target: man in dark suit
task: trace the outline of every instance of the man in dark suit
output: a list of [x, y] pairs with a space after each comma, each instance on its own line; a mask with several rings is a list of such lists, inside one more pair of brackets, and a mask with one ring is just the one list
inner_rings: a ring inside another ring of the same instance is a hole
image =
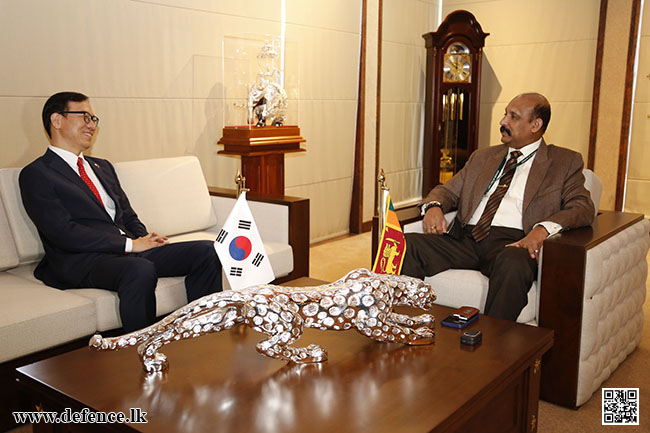
[[[546, 144], [542, 137], [550, 120], [550, 104], [544, 96], [534, 93], [518, 95], [508, 105], [501, 123], [501, 145], [477, 150], [472, 154], [463, 168], [449, 181], [432, 189], [420, 205], [423, 221], [424, 234], [406, 234], [407, 247], [402, 273], [420, 278], [433, 275], [448, 269], [475, 269], [489, 277], [489, 287], [484, 314], [514, 321], [527, 303], [527, 293], [537, 275], [537, 259], [544, 240], [549, 236], [560, 231], [590, 225], [595, 213], [593, 202], [584, 186], [582, 155], [568, 149]], [[448, 227], [442, 212], [458, 211], [452, 227]]]
[[116, 291], [120, 299], [120, 315], [125, 331], [137, 330], [154, 322], [156, 310], [155, 289], [158, 277], [184, 276], [188, 300], [193, 300], [222, 289], [221, 266], [211, 241], [184, 242], [171, 244], [165, 236], [148, 232], [131, 206], [112, 165], [106, 160], [82, 155], [93, 143], [99, 120], [94, 114], [86, 96], [72, 91], [52, 95], [45, 104], [42, 113], [43, 124], [51, 142], [45, 154], [22, 169], [19, 179], [22, 199], [25, 209], [37, 228], [46, 254], [34, 271], [36, 277], [51, 286], [63, 289], [69, 288], [94, 287]]

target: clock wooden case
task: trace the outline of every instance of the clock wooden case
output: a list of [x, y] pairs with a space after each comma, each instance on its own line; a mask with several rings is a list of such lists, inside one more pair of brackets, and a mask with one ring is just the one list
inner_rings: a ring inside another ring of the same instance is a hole
[[485, 33], [476, 19], [470, 12], [459, 10], [449, 14], [441, 24], [437, 31], [424, 34], [426, 50], [426, 85], [425, 106], [422, 193], [424, 197], [434, 186], [451, 178], [464, 164], [469, 156], [478, 146], [478, 125], [481, 67], [484, 42], [489, 33]]

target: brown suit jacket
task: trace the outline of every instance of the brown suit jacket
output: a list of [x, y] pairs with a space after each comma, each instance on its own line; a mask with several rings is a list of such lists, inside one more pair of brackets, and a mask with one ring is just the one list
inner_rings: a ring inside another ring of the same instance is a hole
[[[526, 235], [535, 224], [544, 221], [552, 221], [561, 225], [564, 230], [590, 225], [593, 221], [595, 212], [592, 200], [584, 185], [585, 179], [582, 173], [583, 163], [581, 155], [571, 150], [553, 145], [548, 145], [542, 140], [530, 170], [524, 193], [523, 210], [523, 228]], [[422, 202], [439, 201], [442, 205], [444, 212], [458, 210], [458, 218], [463, 226], [470, 220], [491, 180], [508, 151], [508, 145], [499, 145], [474, 151], [466, 164], [455, 176], [443, 185], [439, 185], [432, 189]]]

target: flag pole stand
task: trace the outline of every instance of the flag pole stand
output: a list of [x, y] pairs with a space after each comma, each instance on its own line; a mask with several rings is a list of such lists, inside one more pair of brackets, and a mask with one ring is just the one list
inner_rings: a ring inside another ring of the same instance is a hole
[[400, 274], [406, 249], [406, 242], [402, 229], [391, 200], [389, 190], [385, 183], [385, 175], [382, 169], [378, 179], [380, 194], [379, 200], [380, 210], [379, 208], [378, 235], [376, 255], [373, 264], [372, 271], [376, 273], [389, 274]]
[[[235, 177], [234, 181], [236, 185], [236, 198], [239, 198], [242, 192], [246, 192], [250, 190], [246, 186], [246, 178], [242, 176], [240, 171], [238, 170]], [[247, 326], [244, 324], [240, 324], [242, 325], [236, 327], [236, 331], [235, 331], [237, 335], [241, 336], [245, 335], [247, 331]]]
[[384, 226], [386, 215], [386, 200], [388, 189], [385, 182], [386, 178], [383, 168], [382, 168], [379, 175], [377, 180], [378, 184], [378, 195], [379, 193], [378, 202], [378, 228], [376, 240], [378, 246], [381, 240], [381, 236], [384, 230]]
[[242, 192], [246, 192], [251, 190], [247, 188], [246, 187], [246, 178], [242, 176], [239, 170], [238, 170], [234, 180], [237, 186], [236, 191], [236, 198], [239, 198]]

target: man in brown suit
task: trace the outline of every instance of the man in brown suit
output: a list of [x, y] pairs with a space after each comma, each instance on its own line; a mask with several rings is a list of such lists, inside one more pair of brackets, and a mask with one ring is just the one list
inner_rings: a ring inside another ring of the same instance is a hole
[[[595, 215], [594, 205], [584, 184], [582, 155], [568, 149], [546, 144], [542, 137], [550, 120], [550, 104], [544, 96], [534, 93], [518, 95], [508, 105], [501, 123], [501, 145], [480, 149], [473, 153], [463, 168], [449, 181], [432, 189], [420, 205], [423, 221], [424, 234], [406, 233], [407, 250], [401, 274], [422, 278], [450, 269], [475, 269], [489, 277], [489, 287], [484, 314], [514, 321], [527, 303], [527, 293], [537, 275], [537, 259], [544, 240], [549, 236], [560, 231], [590, 225]], [[453, 224], [449, 228], [442, 213], [458, 210]]]

